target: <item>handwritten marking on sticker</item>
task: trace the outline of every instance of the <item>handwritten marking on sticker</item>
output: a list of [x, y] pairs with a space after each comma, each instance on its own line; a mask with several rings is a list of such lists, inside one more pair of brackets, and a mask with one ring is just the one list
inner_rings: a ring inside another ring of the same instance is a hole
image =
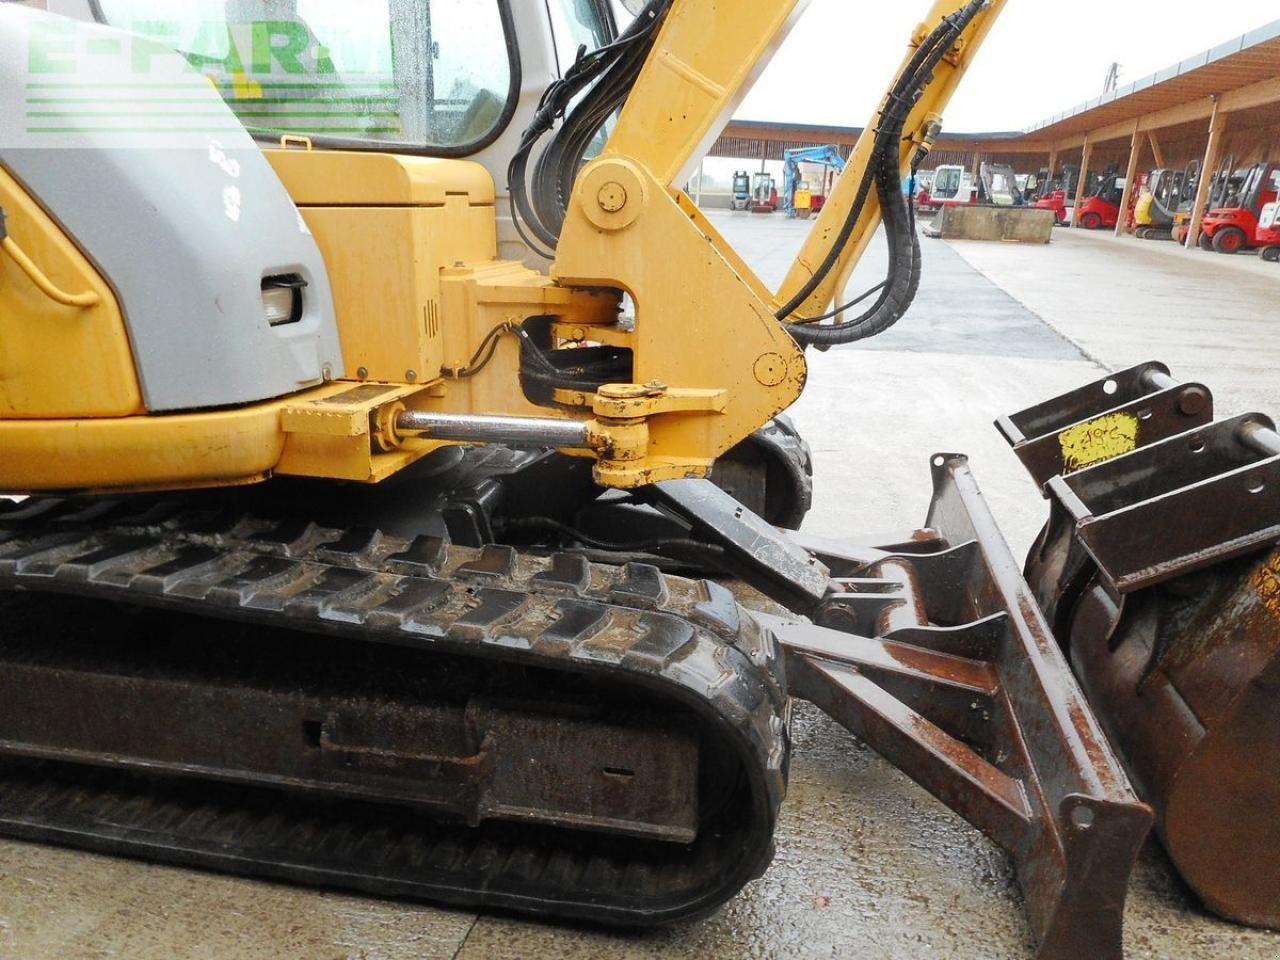
[[1063, 459], [1064, 473], [1069, 474], [1097, 463], [1112, 459], [1135, 450], [1138, 442], [1139, 420], [1136, 415], [1125, 413], [1113, 413], [1068, 429], [1059, 435]]

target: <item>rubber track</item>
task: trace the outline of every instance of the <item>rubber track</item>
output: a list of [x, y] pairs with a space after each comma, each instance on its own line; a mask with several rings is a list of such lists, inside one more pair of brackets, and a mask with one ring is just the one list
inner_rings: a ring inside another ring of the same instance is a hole
[[689, 847], [594, 838], [570, 831], [504, 826], [474, 830], [388, 816], [387, 809], [342, 802], [323, 807], [279, 792], [199, 783], [197, 790], [90, 768], [0, 760], [0, 833], [215, 869], [443, 902], [626, 925], [669, 922], [710, 912], [768, 866], [777, 811], [784, 795], [788, 754], [786, 693], [777, 646], [721, 585], [670, 578], [649, 565], [604, 566], [567, 553], [538, 559], [498, 545], [474, 551], [425, 536], [410, 542], [363, 529], [335, 530], [297, 522], [270, 522], [192, 506], [179, 498], [81, 502], [46, 500], [0, 505], [0, 589], [78, 596], [524, 664], [643, 687], [696, 712], [712, 748], [733, 750], [746, 774], [726, 822]]
[[778, 526], [798, 530], [811, 509], [813, 501], [813, 460], [810, 446], [803, 438], [789, 416], [779, 414], [752, 435], [749, 442], [758, 446], [765, 456], [772, 457], [782, 466], [791, 482], [784, 513], [773, 520]]

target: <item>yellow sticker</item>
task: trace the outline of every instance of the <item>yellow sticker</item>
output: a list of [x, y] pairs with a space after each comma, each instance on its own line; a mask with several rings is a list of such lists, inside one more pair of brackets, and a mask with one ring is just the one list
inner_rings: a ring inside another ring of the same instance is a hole
[[1072, 427], [1059, 435], [1062, 452], [1064, 474], [1069, 474], [1090, 466], [1131, 452], [1137, 448], [1139, 424], [1138, 416], [1126, 413], [1115, 413]]

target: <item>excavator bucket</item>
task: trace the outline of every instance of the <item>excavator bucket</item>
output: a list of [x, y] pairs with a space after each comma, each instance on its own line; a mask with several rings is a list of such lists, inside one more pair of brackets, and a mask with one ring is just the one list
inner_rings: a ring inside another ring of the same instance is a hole
[[1280, 438], [1268, 417], [1252, 414], [1214, 422], [1208, 391], [1201, 385], [1176, 383], [1163, 365], [1142, 365], [997, 422], [1051, 504], [1049, 521], [1029, 556], [1025, 575], [1097, 714], [1141, 794], [1155, 808], [1157, 831], [1181, 875], [1210, 909], [1229, 919], [1257, 926], [1280, 927], [1280, 835], [1275, 828], [1275, 812], [1280, 809], [1280, 550]]

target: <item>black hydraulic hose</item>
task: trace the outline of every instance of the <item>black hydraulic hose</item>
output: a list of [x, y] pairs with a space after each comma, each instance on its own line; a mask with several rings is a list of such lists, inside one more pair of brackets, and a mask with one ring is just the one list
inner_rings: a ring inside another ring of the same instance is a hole
[[[554, 256], [548, 249], [557, 245], [572, 188], [591, 142], [609, 118], [624, 103], [648, 57], [672, 0], [652, 0], [624, 33], [614, 41], [592, 52], [582, 47], [573, 66], [545, 92], [533, 121], [525, 132], [508, 168], [512, 218], [518, 231], [529, 246], [548, 260]], [[535, 163], [530, 193], [529, 160], [535, 145], [563, 118], [562, 128]], [[576, 107], [569, 109], [581, 97]]]
[[856, 342], [875, 336], [889, 329], [905, 314], [917, 294], [922, 272], [922, 252], [909, 203], [902, 202], [897, 153], [880, 164], [875, 177], [878, 198], [881, 204], [892, 269], [876, 303], [871, 309], [855, 320], [833, 325], [793, 325], [790, 330], [800, 343], [821, 348]]
[[875, 139], [871, 157], [850, 213], [822, 264], [806, 284], [777, 314], [779, 320], [795, 320], [795, 311], [808, 300], [838, 262], [862, 214], [871, 190], [874, 186], [882, 209], [890, 250], [890, 274], [876, 305], [856, 320], [830, 326], [817, 326], [815, 322], [832, 316], [792, 322], [788, 327], [799, 343], [829, 346], [861, 340], [890, 328], [903, 315], [918, 289], [921, 269], [919, 240], [914, 228], [914, 214], [910, 199], [901, 196], [899, 151], [905, 125], [912, 109], [933, 77], [933, 73], [959, 37], [986, 4], [988, 0], [972, 0], [965, 8], [945, 18], [918, 50], [887, 97]]
[[[877, 164], [888, 142], [899, 140], [910, 110], [918, 94], [928, 80], [928, 75], [924, 73], [926, 66], [929, 74], [962, 29], [953, 30], [951, 18], [946, 18], [920, 47], [887, 96], [880, 123], [876, 131], [871, 155], [855, 200], [841, 230], [823, 262], [804, 286], [777, 314], [779, 320], [788, 320], [813, 293], [834, 267], [851, 237], [873, 185]], [[904, 112], [901, 104], [910, 94], [911, 102]], [[977, 0], [972, 5], [981, 6]], [[930, 63], [936, 53], [937, 59]]]

